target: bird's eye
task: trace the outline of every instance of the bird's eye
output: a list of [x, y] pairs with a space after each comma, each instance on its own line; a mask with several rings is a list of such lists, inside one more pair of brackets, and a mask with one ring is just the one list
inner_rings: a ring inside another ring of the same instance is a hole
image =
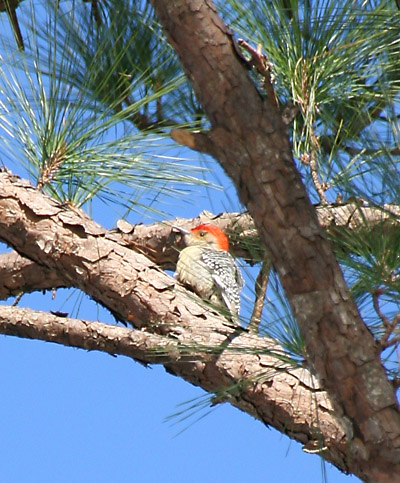
[[203, 231], [202, 231], [198, 233], [201, 235], [199, 236], [204, 237], [205, 236], [205, 232]]

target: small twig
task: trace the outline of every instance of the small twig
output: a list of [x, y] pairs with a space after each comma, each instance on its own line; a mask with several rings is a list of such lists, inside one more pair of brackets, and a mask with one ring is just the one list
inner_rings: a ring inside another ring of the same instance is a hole
[[20, 303], [19, 302], [24, 294], [24, 292], [20, 292], [15, 298], [15, 299], [11, 305], [12, 306], [16, 306]]
[[[132, 113], [129, 119], [135, 126], [135, 127], [141, 131], [147, 131], [151, 129], [159, 129], [160, 131], [164, 128], [175, 126], [179, 124], [176, 120], [167, 118], [163, 119], [162, 116], [162, 108], [161, 99], [156, 100], [156, 114], [157, 120], [151, 119], [148, 115], [140, 113], [139, 111]], [[127, 106], [130, 107], [134, 104], [133, 103], [129, 96], [125, 96], [124, 101]], [[121, 103], [119, 111], [121, 111], [123, 107]]]
[[269, 63], [266, 55], [262, 53], [261, 45], [258, 45], [256, 49], [242, 39], [238, 39], [238, 45], [245, 49], [251, 56], [249, 64], [255, 67], [259, 73], [264, 79], [263, 85], [268, 97], [270, 101], [274, 106], [279, 107], [278, 100], [273, 87], [272, 70], [272, 66], [270, 62]]
[[188, 130], [182, 129], [173, 129], [170, 133], [171, 138], [176, 142], [181, 145], [185, 146], [197, 151], [213, 155], [215, 151], [213, 146], [212, 137], [213, 130], [206, 132], [192, 132]]
[[6, 12], [8, 16], [10, 25], [12, 30], [19, 50], [22, 51], [24, 50], [24, 44], [23, 39], [18, 20], [16, 12], [16, 9], [21, 1], [22, 0], [5, 0], [0, 2], [0, 12]]
[[[162, 122], [163, 118], [163, 108], [162, 99], [161, 95], [159, 95], [156, 100], [156, 113], [157, 121], [158, 123]], [[154, 87], [154, 91], [156, 92], [162, 89], [162, 84], [160, 81], [156, 81]]]
[[395, 336], [389, 341], [390, 337], [396, 328], [400, 320], [400, 313], [393, 317], [391, 322], [386, 315], [382, 311], [380, 307], [379, 298], [382, 293], [382, 290], [376, 290], [372, 295], [373, 307], [377, 314], [381, 320], [385, 328], [385, 331], [379, 342], [382, 351], [383, 350], [400, 342], [400, 335]]
[[313, 182], [315, 189], [319, 196], [320, 200], [322, 204], [328, 204], [328, 201], [325, 192], [328, 188], [326, 184], [321, 182], [318, 175], [318, 170], [316, 158], [317, 146], [313, 144], [310, 154], [303, 154], [300, 158], [302, 163], [309, 166], [311, 178]]
[[301, 107], [305, 123], [307, 127], [307, 133], [309, 148], [309, 153], [305, 153], [300, 156], [301, 162], [306, 165], [309, 166], [311, 178], [316, 191], [320, 199], [321, 204], [327, 205], [328, 201], [326, 197], [325, 192], [329, 187], [327, 183], [322, 183], [319, 178], [318, 173], [317, 154], [320, 150], [319, 138], [315, 133], [314, 129], [315, 117], [315, 113], [319, 113], [318, 105], [310, 97], [310, 91], [309, 87], [310, 77], [306, 64], [299, 60], [296, 67], [301, 78], [301, 88], [302, 96], [297, 96], [297, 102]]
[[384, 347], [382, 348], [384, 349], [389, 347], [398, 345], [400, 342], [400, 335], [396, 335], [398, 336], [394, 337], [385, 343]]
[[91, 15], [94, 19], [96, 23], [97, 27], [101, 27], [102, 23], [102, 21], [99, 9], [98, 0], [83, 0], [83, 2], [87, 3], [91, 3]]
[[394, 388], [396, 391], [400, 386], [400, 378], [395, 378], [391, 381]]
[[64, 140], [58, 145], [55, 150], [51, 152], [44, 164], [42, 168], [40, 177], [37, 183], [36, 188], [40, 191], [44, 186], [52, 181], [57, 171], [64, 161], [66, 157], [67, 146]]
[[250, 332], [258, 333], [259, 326], [261, 319], [262, 311], [267, 290], [270, 272], [272, 264], [269, 258], [266, 257], [263, 262], [255, 283], [255, 297], [256, 295], [253, 311], [248, 328]]
[[102, 26], [102, 21], [97, 0], [92, 0], [91, 5], [91, 14], [95, 20], [96, 23], [99, 28]]
[[384, 315], [380, 308], [379, 299], [380, 295], [382, 294], [382, 290], [376, 290], [372, 293], [372, 297], [373, 305], [374, 309], [386, 328], [388, 328], [390, 325], [389, 319]]
[[9, 17], [9, 19], [15, 38], [17, 45], [19, 50], [23, 51], [24, 49], [24, 43], [17, 16], [16, 11], [14, 8], [9, 7], [8, 9], [7, 7], [7, 13]]

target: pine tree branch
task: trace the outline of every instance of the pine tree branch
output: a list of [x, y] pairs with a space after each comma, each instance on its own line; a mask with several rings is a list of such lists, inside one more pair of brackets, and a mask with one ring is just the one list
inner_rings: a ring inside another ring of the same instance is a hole
[[30, 293], [35, 291], [50, 290], [57, 288], [67, 287], [71, 286], [70, 281], [67, 281], [56, 272], [42, 265], [38, 265], [33, 261], [21, 256], [15, 252], [5, 253], [0, 255], [0, 300], [4, 300], [10, 297], [15, 297], [25, 293]]
[[124, 355], [142, 363], [161, 363], [176, 357], [177, 344], [174, 340], [168, 345], [163, 337], [114, 325], [100, 323], [66, 317], [61, 317], [50, 313], [0, 305], [0, 334], [57, 343], [66, 346], [84, 349], [89, 351], [94, 350], [105, 352], [112, 355]]
[[[132, 225], [121, 219], [116, 230], [104, 231], [106, 237], [122, 245], [142, 253], [164, 269], [174, 270], [179, 252], [183, 247], [181, 236], [170, 227], [174, 225], [190, 228], [202, 223], [214, 223], [228, 234], [233, 255], [244, 259], [252, 264], [260, 262], [264, 256], [264, 251], [252, 218], [248, 213], [226, 213], [215, 215], [209, 212], [203, 212], [197, 218], [168, 220], [162, 223]], [[398, 220], [400, 216], [400, 206], [389, 204], [382, 207], [364, 206], [354, 200], [340, 205], [334, 204], [316, 207], [319, 224], [329, 233], [334, 233], [339, 247], [341, 240], [347, 240], [349, 232], [356, 233], [362, 230], [367, 238], [375, 229], [398, 230]], [[0, 254], [0, 300], [23, 293], [71, 286], [71, 281], [44, 267], [15, 253]], [[349, 247], [347, 242], [343, 248], [347, 251]]]
[[[294, 369], [282, 361], [283, 354], [281, 348], [267, 340], [231, 327], [223, 317], [203, 306], [201, 300], [175, 283], [173, 279], [164, 273], [146, 257], [107, 238], [105, 230], [95, 223], [83, 212], [59, 204], [36, 190], [28, 183], [7, 173], [0, 173], [0, 237], [24, 256], [54, 272], [71, 284], [78, 287], [109, 309], [119, 318], [152, 335], [165, 338], [168, 347], [176, 344], [190, 357], [188, 362], [178, 350], [176, 360], [165, 365], [169, 371], [211, 392], [218, 390], [219, 400], [226, 400], [306, 445], [315, 445], [321, 431], [324, 446], [328, 448], [326, 458], [345, 471], [349, 470], [346, 460], [348, 449], [342, 421], [333, 420], [329, 402], [305, 369]], [[61, 342], [76, 343], [80, 331], [90, 331], [96, 327], [85, 323], [66, 328], [69, 319], [49, 315], [30, 318], [28, 313], [13, 306], [4, 318], [5, 325], [16, 313], [16, 318], [11, 324], [14, 328], [2, 328], [3, 333]], [[321, 413], [326, 415], [326, 425], [321, 423]], [[143, 356], [137, 354], [130, 355], [143, 361]], [[116, 351], [114, 341], [108, 351]], [[156, 346], [162, 342], [162, 338], [156, 338]], [[86, 344], [81, 343], [83, 348], [95, 348]], [[28, 314], [24, 323], [21, 314]], [[81, 341], [88, 340], [84, 332]], [[154, 362], [151, 353], [147, 361]], [[122, 332], [115, 331], [116, 339]], [[74, 334], [69, 341], [68, 333]]]
[[[271, 345], [270, 341], [244, 333], [227, 342], [227, 337], [209, 327], [206, 334], [187, 333], [181, 327], [181, 333], [173, 337], [154, 334], [147, 331], [139, 331], [113, 325], [61, 317], [42, 312], [0, 305], [0, 334], [42, 340], [87, 350], [96, 350], [115, 355], [123, 355], [145, 364], [164, 364], [168, 371], [204, 388], [218, 397], [218, 402], [228, 402], [242, 410], [304, 444], [305, 452], [309, 447], [320, 448], [327, 458], [343, 470], [347, 470], [345, 461], [347, 450], [345, 434], [339, 422], [334, 418], [332, 407], [326, 394], [305, 369], [297, 368], [279, 360], [280, 349]], [[205, 341], [207, 337], [210, 343], [203, 345], [198, 340]]]
[[[316, 382], [306, 384], [308, 396], [303, 395], [305, 403], [298, 415], [304, 424], [304, 412], [308, 410], [307, 424], [309, 428], [294, 429], [297, 423], [293, 419], [298, 406], [292, 403], [297, 400], [297, 394], [284, 398], [291, 410], [281, 408], [274, 398], [269, 400], [273, 403], [274, 410], [262, 403], [256, 408], [252, 397], [247, 394], [247, 390], [257, 399], [260, 391], [269, 399], [269, 386], [277, 384], [280, 391], [290, 372], [288, 367], [277, 364], [282, 358], [282, 350], [274, 344], [272, 349], [280, 354], [273, 357], [274, 364], [264, 358], [263, 352], [271, 352], [271, 342], [227, 325], [226, 319], [203, 305], [200, 299], [180, 286], [145, 256], [114, 241], [108, 232], [89, 218], [84, 212], [58, 203], [39, 192], [28, 183], [3, 171], [0, 175], [0, 233], [3, 240], [25, 257], [56, 273], [68, 283], [79, 288], [113, 312], [116, 317], [152, 334], [172, 338], [191, 355], [191, 362], [183, 363], [180, 356], [178, 364], [167, 364], [167, 370], [209, 391], [215, 391], [217, 387], [230, 388], [224, 399], [266, 422], [273, 418], [275, 427], [305, 444], [307, 450], [317, 444], [321, 421], [319, 411], [326, 411], [326, 404], [316, 406], [311, 388]], [[351, 436], [351, 430], [346, 417], [339, 417], [335, 425], [322, 430], [322, 447], [328, 447], [320, 453], [344, 471], [354, 471], [353, 460], [349, 460], [348, 446], [344, 431]], [[213, 362], [222, 361], [220, 352], [227, 348], [230, 376], [225, 368], [217, 377], [212, 366], [206, 368], [203, 362], [198, 363], [190, 351], [194, 348], [207, 348], [207, 353], [212, 355]], [[271, 378], [265, 385], [258, 382], [243, 392], [242, 380], [248, 381], [248, 374], [257, 381], [264, 381], [267, 373]], [[244, 355], [250, 352], [255, 367], [247, 363]], [[239, 343], [239, 354], [233, 355], [230, 346]], [[363, 445], [354, 438], [351, 444], [362, 451]], [[276, 374], [278, 369], [282, 370], [283, 382]], [[275, 412], [282, 413], [276, 422]], [[294, 387], [290, 381], [289, 387]]]

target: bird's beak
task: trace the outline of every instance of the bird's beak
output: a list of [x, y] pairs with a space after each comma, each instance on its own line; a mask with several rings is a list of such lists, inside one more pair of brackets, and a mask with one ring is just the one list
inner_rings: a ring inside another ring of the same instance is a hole
[[192, 233], [188, 230], [182, 227], [177, 226], [175, 225], [171, 225], [172, 228], [179, 231], [181, 233], [185, 235]]

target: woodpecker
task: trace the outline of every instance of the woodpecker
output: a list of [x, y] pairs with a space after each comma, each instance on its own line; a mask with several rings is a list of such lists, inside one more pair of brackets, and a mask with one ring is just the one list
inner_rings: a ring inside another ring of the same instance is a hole
[[180, 253], [176, 269], [176, 276], [178, 281], [185, 285], [204, 299], [220, 307], [227, 308], [233, 318], [237, 320], [240, 309], [240, 291], [245, 283], [241, 272], [234, 259], [228, 251], [229, 247], [228, 238], [222, 230], [214, 225], [201, 224], [189, 231], [182, 228], [176, 227], [183, 233], [186, 246]]

